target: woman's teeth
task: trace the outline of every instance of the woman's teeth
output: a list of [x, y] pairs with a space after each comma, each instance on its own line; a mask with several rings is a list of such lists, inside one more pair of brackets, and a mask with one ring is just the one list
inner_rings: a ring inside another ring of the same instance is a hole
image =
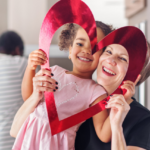
[[80, 60], [87, 61], [91, 61], [91, 60], [86, 58], [78, 57]]
[[113, 75], [114, 75], [116, 74], [112, 72], [104, 67], [103, 68], [104, 71]]

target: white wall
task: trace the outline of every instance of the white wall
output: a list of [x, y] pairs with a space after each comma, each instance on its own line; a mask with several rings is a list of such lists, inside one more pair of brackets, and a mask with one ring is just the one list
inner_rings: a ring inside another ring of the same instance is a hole
[[[25, 44], [38, 44], [39, 33], [42, 22], [49, 8], [59, 0], [0, 0], [0, 33], [8, 29], [9, 30], [14, 30], [20, 34], [23, 38], [25, 42]], [[92, 11], [96, 20], [100, 20], [104, 22], [104, 23], [108, 23], [114, 25], [114, 27], [119, 27], [123, 26], [127, 24], [127, 22], [124, 16], [124, 0], [83, 0], [90, 8]], [[57, 33], [54, 38], [52, 42], [53, 44], [57, 44], [58, 33]]]
[[92, 11], [94, 15], [95, 19], [101, 21], [105, 23], [111, 24], [116, 28], [117, 28], [127, 25], [127, 19], [125, 17], [125, 9], [124, 0], [83, 0], [89, 7]]

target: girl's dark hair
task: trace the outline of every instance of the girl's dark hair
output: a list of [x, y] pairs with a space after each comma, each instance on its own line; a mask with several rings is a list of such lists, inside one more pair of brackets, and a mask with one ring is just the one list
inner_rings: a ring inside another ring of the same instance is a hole
[[[61, 33], [59, 37], [59, 43], [58, 43], [60, 50], [67, 50], [70, 48], [68, 47], [72, 45], [77, 32], [79, 28], [82, 28], [78, 25], [73, 23], [69, 23], [67, 24], [66, 24], [64, 28], [61, 32]], [[104, 24], [103, 22], [97, 21], [96, 22], [96, 26], [102, 30], [105, 36], [107, 35], [114, 30], [111, 25]]]
[[22, 56], [24, 48], [23, 40], [21, 38], [16, 32], [12, 31], [6, 31], [8, 32], [4, 32], [0, 37], [0, 53], [1, 51], [6, 54], [11, 54], [15, 51], [16, 47], [19, 47], [20, 53]]

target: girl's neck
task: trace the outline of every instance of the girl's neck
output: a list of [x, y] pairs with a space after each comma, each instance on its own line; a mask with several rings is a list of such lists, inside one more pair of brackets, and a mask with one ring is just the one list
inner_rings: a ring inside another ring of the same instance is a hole
[[92, 73], [90, 72], [80, 72], [76, 70], [72, 69], [74, 70], [66, 72], [67, 74], [71, 74], [80, 78], [87, 79], [92, 79]]

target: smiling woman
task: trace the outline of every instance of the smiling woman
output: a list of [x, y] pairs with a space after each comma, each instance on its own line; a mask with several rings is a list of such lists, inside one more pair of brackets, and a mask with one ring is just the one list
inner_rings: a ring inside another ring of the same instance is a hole
[[112, 93], [112, 89], [116, 89], [121, 82], [124, 78], [128, 69], [129, 61], [129, 56], [127, 51], [122, 45], [116, 44], [112, 44], [108, 46], [107, 46], [105, 50], [99, 59], [99, 63], [97, 69], [97, 82], [105, 87], [105, 88], [109, 95]]
[[[127, 91], [124, 96], [117, 94], [111, 95], [110, 99], [106, 107], [108, 109], [112, 132], [112, 137], [111, 142], [107, 143], [100, 141], [96, 133], [97, 131], [95, 130], [93, 118], [88, 119], [87, 121], [82, 124], [77, 133], [76, 142], [76, 150], [100, 150], [98, 149], [107, 150], [150, 150], [150, 139], [149, 141], [150, 133], [150, 111], [141, 105], [132, 97], [135, 91], [135, 86], [139, 80], [139, 76], [134, 83], [130, 81], [124, 81], [121, 87]], [[126, 80], [136, 75], [137, 76], [136, 72], [136, 68], [140, 67], [140, 61], [143, 57], [140, 55], [138, 55], [138, 50], [144, 53], [144, 49], [148, 51], [146, 57], [145, 63], [141, 73], [142, 79], [140, 83], [147, 79], [150, 73], [149, 66], [150, 55], [149, 54], [150, 50], [148, 46], [144, 48], [140, 48], [136, 45], [141, 44], [140, 37], [136, 33], [132, 34], [133, 38], [132, 36], [124, 37], [127, 32], [123, 34], [122, 39], [128, 43], [128, 47], [123, 46], [114, 44], [108, 46], [101, 56], [99, 62], [97, 74], [97, 78], [98, 82], [105, 88], [108, 93], [110, 93], [111, 86], [115, 86], [116, 82], [121, 79], [125, 78]], [[120, 72], [127, 72], [125, 77], [120, 74]], [[130, 44], [126, 41], [130, 40]], [[137, 39], [140, 42], [136, 42]], [[131, 43], [135, 41], [135, 44]], [[132, 31], [128, 34], [130, 35]], [[104, 25], [108, 27], [110, 26]], [[125, 43], [122, 45], [126, 45]]]

